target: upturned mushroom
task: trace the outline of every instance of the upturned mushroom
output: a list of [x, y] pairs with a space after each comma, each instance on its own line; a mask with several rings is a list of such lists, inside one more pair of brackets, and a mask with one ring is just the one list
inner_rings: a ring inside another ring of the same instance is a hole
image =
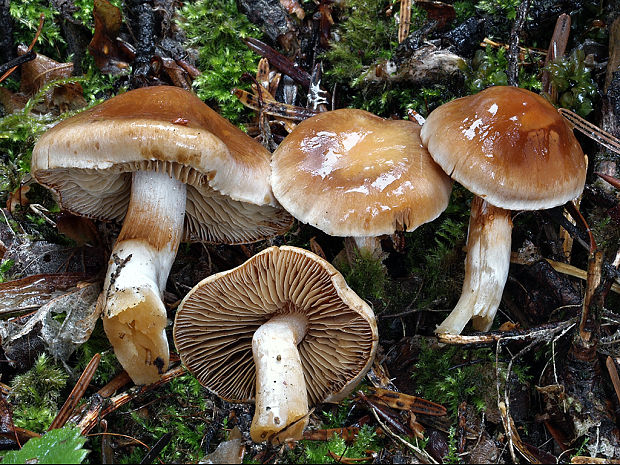
[[450, 314], [436, 329], [437, 333], [459, 334], [471, 318], [476, 330], [486, 331], [490, 328], [499, 305], [507, 278], [510, 260], [512, 223], [511, 210], [533, 210], [546, 209], [561, 205], [579, 196], [585, 186], [586, 164], [584, 155], [570, 127], [554, 107], [541, 96], [520, 88], [499, 86], [489, 88], [477, 94], [454, 100], [439, 107], [431, 113], [422, 128], [421, 137], [434, 160], [456, 181], [475, 194], [472, 204], [468, 235], [464, 282], [460, 299]]
[[399, 231], [412, 231], [422, 224], [437, 218], [447, 207], [452, 187], [451, 180], [432, 159], [420, 140], [420, 126], [412, 121], [384, 119], [363, 110], [353, 109], [342, 109], [319, 114], [300, 123], [284, 140], [272, 155], [272, 186], [274, 194], [283, 207], [296, 218], [334, 236], [354, 237], [359, 247], [374, 250], [376, 237]]
[[291, 439], [299, 439], [308, 421], [309, 407], [321, 402], [337, 402], [351, 392], [371, 366], [377, 346], [377, 329], [374, 315], [369, 306], [348, 287], [343, 277], [332, 265], [309, 251], [294, 247], [282, 246], [264, 250], [236, 268], [210, 276], [196, 285], [183, 300], [178, 309], [173, 330], [175, 343], [182, 361], [201, 383], [218, 396], [233, 402], [249, 402], [255, 400], [255, 412], [250, 431], [253, 441], [282, 442]]
[[134, 90], [120, 95], [62, 122], [45, 133], [36, 144], [32, 158], [32, 173], [36, 180], [56, 193], [63, 208], [79, 215], [106, 220], [124, 221], [112, 252], [102, 294], [104, 327], [119, 360], [136, 384], [155, 382], [168, 365], [169, 351], [165, 330], [167, 319], [162, 297], [169, 272], [181, 240], [229, 243], [247, 243], [275, 235], [289, 227], [292, 218], [280, 208], [272, 195], [269, 183], [269, 152], [212, 110], [193, 94], [180, 88], [163, 86]]

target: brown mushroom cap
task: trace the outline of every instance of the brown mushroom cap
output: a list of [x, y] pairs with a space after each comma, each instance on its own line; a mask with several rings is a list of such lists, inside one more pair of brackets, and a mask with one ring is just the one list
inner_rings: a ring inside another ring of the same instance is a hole
[[269, 152], [259, 144], [212, 110], [193, 94], [178, 87], [161, 86], [137, 89], [120, 95], [64, 121], [45, 133], [36, 144], [32, 159], [32, 175], [41, 183], [48, 186], [57, 193], [64, 208], [80, 215], [108, 220], [122, 220], [127, 209], [131, 182], [131, 172], [138, 170], [152, 170], [163, 171], [187, 184], [187, 202], [185, 224], [185, 239], [235, 243], [255, 241], [281, 232], [290, 225], [291, 217], [278, 206], [272, 195], [269, 183]]
[[419, 139], [420, 126], [410, 121], [384, 119], [362, 110], [342, 109], [320, 114], [302, 122], [289, 134], [274, 153], [272, 159], [272, 186], [274, 194], [283, 207], [299, 220], [310, 224], [331, 235], [340, 236], [377, 236], [401, 230], [411, 231], [420, 225], [436, 218], [447, 206], [451, 190], [451, 181], [433, 161]]
[[367, 372], [374, 357], [378, 339], [376, 323], [371, 308], [349, 288], [341, 274], [326, 261], [312, 253], [296, 247], [281, 246], [264, 250], [236, 268], [210, 276], [195, 286], [183, 300], [177, 313], [173, 332], [175, 343], [184, 364], [202, 384], [222, 398], [237, 402], [253, 401], [255, 392], [255, 369], [252, 352], [252, 338], [255, 331], [273, 316], [296, 312], [306, 316], [308, 323], [306, 335], [297, 346], [303, 367], [310, 406], [325, 401], [336, 401], [347, 395]]
[[550, 208], [564, 203], [579, 196], [585, 183], [586, 166], [583, 152], [570, 127], [554, 107], [541, 96], [521, 88], [505, 86], [499, 86], [486, 89], [474, 95], [454, 100], [439, 107], [430, 114], [422, 128], [421, 137], [435, 161], [455, 180], [472, 192], [497, 207], [514, 210], [532, 210]]

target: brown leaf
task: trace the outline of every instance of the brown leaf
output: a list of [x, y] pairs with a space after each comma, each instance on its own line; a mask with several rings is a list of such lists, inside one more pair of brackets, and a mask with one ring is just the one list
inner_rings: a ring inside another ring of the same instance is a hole
[[303, 20], [305, 16], [305, 12], [297, 0], [280, 0], [280, 3], [285, 9], [289, 14], [295, 14], [299, 20]]
[[352, 443], [356, 438], [359, 432], [359, 427], [353, 426], [337, 428], [322, 429], [308, 431], [304, 431], [303, 435], [303, 439], [307, 440], [324, 441], [328, 441], [335, 434], [343, 439], [346, 443]]
[[454, 20], [456, 16], [454, 7], [452, 5], [438, 1], [420, 0], [416, 0], [415, 4], [425, 10], [429, 19], [437, 21], [437, 29], [440, 30], [444, 28]]
[[[38, 92], [46, 85], [53, 81], [61, 79], [70, 78], [73, 72], [73, 65], [71, 62], [65, 63], [61, 63], [41, 54], [37, 54], [35, 59], [23, 64], [21, 68], [20, 93], [30, 98]], [[37, 108], [38, 111], [45, 112], [53, 109], [57, 109], [61, 112], [78, 109], [86, 105], [86, 101], [83, 96], [83, 89], [79, 83], [68, 83], [56, 86], [46, 93], [43, 108]], [[27, 46], [19, 45], [17, 51], [18, 55], [22, 55], [28, 52]]]
[[58, 232], [75, 241], [79, 247], [89, 244], [95, 246], [101, 244], [101, 240], [97, 229], [94, 223], [91, 219], [80, 216], [64, 211], [57, 214], [56, 225]]
[[166, 74], [174, 86], [182, 88], [191, 92], [191, 77], [189, 73], [174, 60], [171, 58], [163, 57], [156, 55], [153, 59], [151, 64], [157, 76], [161, 75], [162, 72]]
[[126, 54], [117, 42], [117, 38], [122, 22], [122, 15], [121, 10], [110, 3], [106, 0], [94, 0], [93, 14], [94, 18], [95, 30], [93, 37], [88, 46], [88, 51], [94, 58], [96, 66], [104, 73], [117, 74], [128, 67], [126, 60]]
[[447, 414], [446, 408], [438, 404], [421, 398], [398, 392], [374, 387], [370, 389], [370, 398], [383, 403], [392, 408], [400, 410], [406, 410], [433, 416], [442, 416]]
[[13, 421], [12, 411], [4, 393], [0, 393], [0, 435], [19, 443], [18, 438]]
[[309, 241], [310, 248], [312, 252], [324, 259], [326, 259], [326, 256], [321, 246], [317, 242], [315, 237], [311, 237]]
[[29, 201], [26, 195], [30, 190], [30, 185], [22, 185], [16, 189], [16, 190], [9, 194], [6, 205], [9, 212], [12, 214], [15, 212], [15, 209], [18, 205], [22, 207], [28, 205]]
[[9, 90], [5, 87], [0, 87], [0, 105], [3, 107], [6, 114], [11, 114], [24, 108], [28, 100], [28, 99], [25, 95], [18, 93], [14, 93]]

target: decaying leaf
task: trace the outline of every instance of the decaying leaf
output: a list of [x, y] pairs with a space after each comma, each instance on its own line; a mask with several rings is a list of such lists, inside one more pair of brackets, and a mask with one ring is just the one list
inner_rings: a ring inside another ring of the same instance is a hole
[[87, 277], [81, 273], [65, 273], [63, 274], [45, 274], [35, 275], [16, 280], [0, 283], [0, 315], [5, 314], [21, 313], [29, 310], [32, 311], [48, 303], [52, 300], [62, 295], [69, 289], [76, 286], [78, 282], [82, 281]]
[[447, 414], [446, 408], [436, 403], [417, 397], [402, 393], [379, 388], [370, 388], [370, 393], [369, 397], [385, 404], [392, 408], [420, 413], [433, 416], [442, 416]]
[[412, 52], [405, 60], [397, 64], [392, 60], [384, 60], [372, 66], [364, 76], [364, 81], [371, 82], [404, 82], [422, 85], [426, 85], [448, 81], [463, 73], [465, 62], [461, 57], [451, 52], [439, 48], [431, 44], [425, 44]]
[[18, 205], [23, 207], [27, 205], [29, 202], [26, 195], [30, 190], [30, 185], [22, 185], [14, 191], [9, 194], [7, 201], [7, 209], [10, 213], [14, 213], [15, 209]]
[[[39, 338], [43, 341], [50, 353], [55, 357], [66, 363], [69, 357], [77, 347], [88, 340], [99, 316], [100, 309], [96, 304], [102, 286], [99, 282], [86, 284], [50, 301], [41, 307], [25, 324], [15, 321], [0, 322], [0, 335], [2, 339], [2, 346], [7, 354], [13, 352], [12, 345], [24, 337]], [[54, 317], [59, 314], [66, 314], [62, 322]]]
[[[71, 78], [73, 71], [73, 62], [61, 63], [41, 54], [37, 54], [35, 59], [21, 65], [20, 93], [29, 98], [33, 96], [49, 83], [61, 79]], [[80, 84], [75, 81], [55, 86], [46, 92], [43, 104], [36, 108], [42, 113], [57, 109], [60, 113], [78, 109], [86, 105], [86, 101], [83, 96], [83, 90]], [[20, 45], [16, 51], [20, 56], [28, 52], [26, 45]]]
[[88, 46], [88, 51], [94, 58], [96, 66], [104, 73], [117, 74], [128, 68], [127, 57], [122, 48], [118, 44], [117, 39], [122, 23], [122, 14], [120, 9], [110, 3], [106, 0], [94, 0], [93, 12], [95, 28], [95, 31], [92, 39]]
[[242, 435], [238, 427], [236, 426], [230, 431], [229, 440], [221, 442], [217, 447], [215, 451], [201, 459], [198, 463], [203, 464], [242, 464], [245, 448], [242, 442]]

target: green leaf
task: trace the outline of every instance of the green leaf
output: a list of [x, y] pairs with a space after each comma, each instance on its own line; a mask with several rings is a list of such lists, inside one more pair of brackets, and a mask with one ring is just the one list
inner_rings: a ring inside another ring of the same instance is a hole
[[81, 435], [79, 429], [75, 427], [65, 427], [53, 430], [40, 437], [31, 439], [25, 444], [21, 450], [7, 452], [2, 460], [1, 464], [18, 464], [29, 463], [52, 464], [80, 464], [85, 458], [89, 451], [82, 448], [87, 439]]

